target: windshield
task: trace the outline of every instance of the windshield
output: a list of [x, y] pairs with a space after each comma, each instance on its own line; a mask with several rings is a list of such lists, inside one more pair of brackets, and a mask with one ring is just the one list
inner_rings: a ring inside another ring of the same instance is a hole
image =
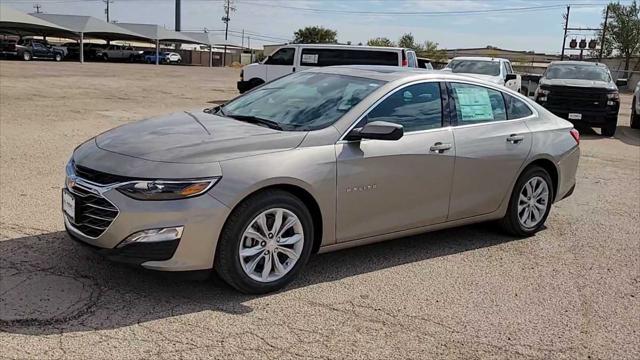
[[294, 130], [303, 131], [314, 130], [326, 127], [332, 124], [363, 99], [382, 85], [384, 81], [341, 75], [317, 73], [310, 73], [300, 72], [278, 79], [252, 91], [224, 105], [220, 114], [227, 117], [263, 119], [273, 123], [284, 130]]
[[548, 79], [573, 79], [597, 81], [602, 81], [607, 82], [611, 81], [609, 73], [605, 68], [593, 65], [576, 65], [565, 64], [561, 65], [554, 65], [548, 68], [545, 77]]
[[500, 75], [500, 66], [499, 62], [495, 61], [462, 60], [453, 60], [446, 66], [454, 73], [463, 73], [478, 74], [496, 76]]

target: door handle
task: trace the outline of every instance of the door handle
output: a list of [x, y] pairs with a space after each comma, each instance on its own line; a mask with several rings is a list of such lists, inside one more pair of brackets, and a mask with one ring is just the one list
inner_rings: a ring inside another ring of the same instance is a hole
[[515, 134], [511, 134], [506, 140], [508, 142], [515, 144], [522, 142], [524, 140], [524, 136]]
[[446, 151], [451, 149], [452, 147], [452, 145], [448, 143], [437, 142], [432, 146], [430, 147], [430, 151], [432, 152], [443, 153]]

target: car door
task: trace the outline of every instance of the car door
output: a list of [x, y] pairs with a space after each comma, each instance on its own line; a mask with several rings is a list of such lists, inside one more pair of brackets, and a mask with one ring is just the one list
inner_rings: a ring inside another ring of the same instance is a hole
[[51, 57], [48, 50], [43, 44], [36, 42], [32, 42], [32, 47], [33, 55], [34, 57], [43, 58]]
[[[505, 86], [510, 89], [514, 91], [519, 92], [519, 85], [517, 79], [513, 79], [515, 80], [510, 80], [505, 83]], [[506, 62], [502, 62], [504, 70], [503, 70], [505, 74], [505, 78], [506, 78], [506, 74], [514, 74], [513, 70], [510, 64], [511, 63], [504, 61]]]
[[295, 48], [291, 47], [281, 48], [273, 54], [268, 57], [264, 63], [266, 65], [266, 82], [268, 82], [291, 73], [295, 71], [294, 63], [295, 55]]
[[451, 115], [455, 123], [453, 130], [456, 147], [456, 156], [450, 207], [449, 220], [454, 220], [491, 213], [497, 209], [509, 193], [510, 187], [531, 150], [532, 136], [523, 119], [508, 119], [504, 96], [511, 96], [495, 89], [467, 83], [451, 82], [448, 87], [455, 110]]
[[356, 128], [373, 121], [386, 121], [401, 124], [404, 128], [404, 136], [396, 141], [375, 140], [339, 141], [336, 145], [337, 169], [337, 210], [336, 231], [337, 241], [342, 242], [424, 226], [445, 221], [447, 217], [455, 153], [452, 130], [448, 125], [448, 116], [446, 98], [439, 82], [420, 82], [399, 88], [382, 100], [357, 122]]

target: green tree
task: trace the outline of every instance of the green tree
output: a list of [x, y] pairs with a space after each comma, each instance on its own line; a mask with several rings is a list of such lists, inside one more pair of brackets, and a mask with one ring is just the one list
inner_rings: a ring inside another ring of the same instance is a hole
[[[628, 5], [623, 5], [619, 3], [611, 3], [608, 5], [609, 9], [609, 18], [606, 29], [603, 51], [603, 56], [610, 56], [615, 53], [625, 58], [625, 71], [629, 70], [631, 57], [640, 53], [640, 8], [636, 0]], [[598, 38], [602, 36], [600, 31]]]
[[294, 33], [294, 38], [293, 43], [304, 43], [308, 44], [327, 43], [337, 43], [337, 31], [329, 29], [319, 26], [313, 26], [311, 27], [307, 27], [300, 29]]
[[438, 49], [438, 43], [430, 41], [425, 41], [417, 53], [420, 57], [426, 57], [437, 62], [442, 62], [446, 60], [447, 56], [446, 51], [442, 50], [443, 49]]
[[416, 43], [415, 44], [415, 39], [413, 35], [410, 33], [404, 33], [406, 34], [402, 35], [398, 42], [398, 46], [404, 48], [408, 48], [412, 49], [416, 51], [421, 51], [422, 49], [420, 45]]
[[389, 39], [385, 37], [376, 37], [378, 38], [373, 38], [368, 40], [367, 43], [368, 46], [375, 46], [390, 47], [394, 47], [395, 43]]

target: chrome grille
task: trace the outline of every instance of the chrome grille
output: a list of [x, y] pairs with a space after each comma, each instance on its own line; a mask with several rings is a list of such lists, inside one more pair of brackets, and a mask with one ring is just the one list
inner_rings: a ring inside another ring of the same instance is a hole
[[99, 237], [111, 224], [118, 214], [118, 209], [110, 202], [105, 198], [95, 193], [76, 185], [69, 190], [75, 195], [75, 201], [76, 213], [74, 222], [68, 219], [74, 227], [85, 235], [94, 238]]

